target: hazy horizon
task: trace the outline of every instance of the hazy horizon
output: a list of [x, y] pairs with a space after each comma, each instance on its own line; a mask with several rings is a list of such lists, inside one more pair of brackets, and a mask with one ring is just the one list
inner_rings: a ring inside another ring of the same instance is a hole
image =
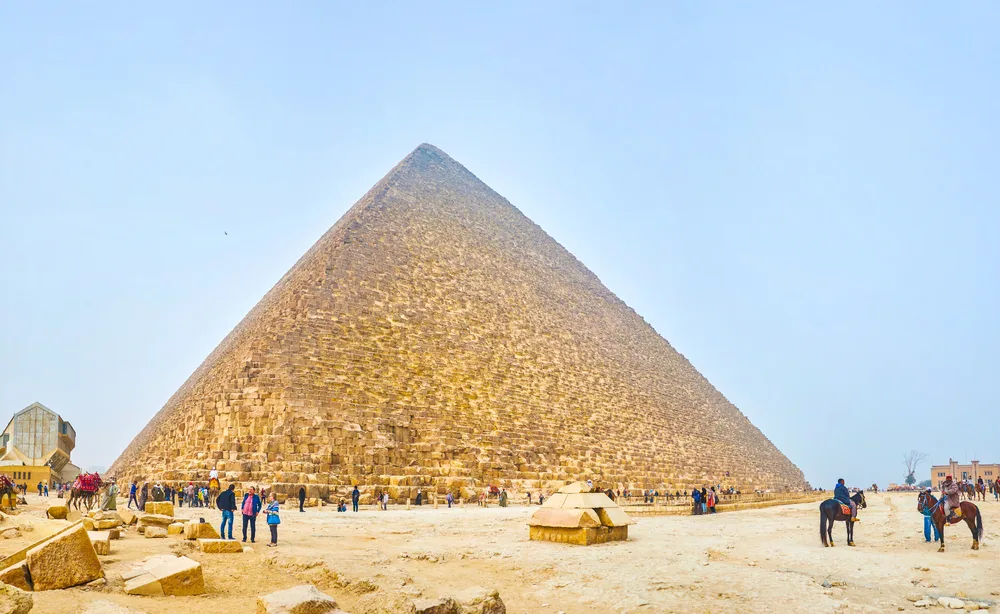
[[992, 420], [996, 413], [1000, 303], [997, 186], [1000, 87], [993, 61], [1000, 50], [994, 27], [1000, 8], [987, 2], [943, 8], [905, 5], [666, 7], [654, 4], [623, 12], [598, 4], [558, 2], [543, 6], [471, 7], [456, 3], [379, 10], [312, 3], [285, 8], [249, 2], [239, 11], [184, 3], [163, 7], [1, 6], [0, 15], [0, 194], [2, 262], [0, 420], [37, 400], [73, 423], [79, 437], [72, 461], [81, 467], [108, 466], [251, 307], [352, 204], [420, 142], [430, 142], [463, 164], [564, 246], [676, 348], [818, 486], [903, 482], [903, 455], [912, 448], [929, 454], [916, 479], [949, 459], [1000, 462]]

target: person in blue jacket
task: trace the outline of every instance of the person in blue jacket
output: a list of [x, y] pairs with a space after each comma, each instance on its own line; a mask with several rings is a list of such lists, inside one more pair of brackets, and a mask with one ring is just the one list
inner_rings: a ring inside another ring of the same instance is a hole
[[857, 506], [851, 498], [848, 490], [845, 484], [845, 480], [841, 477], [835, 487], [834, 492], [834, 499], [850, 507], [851, 511], [851, 522], [858, 522], [857, 513]]
[[[931, 529], [933, 529], [934, 539], [935, 542], [940, 541], [940, 536], [936, 524], [933, 523], [931, 516], [931, 510], [934, 508], [930, 507], [922, 512], [924, 520], [924, 531], [925, 541], [929, 543], [931, 542]], [[931, 493], [933, 488], [927, 487], [925, 492]]]
[[261, 499], [255, 492], [255, 487], [250, 487], [248, 491], [244, 496], [241, 506], [241, 510], [243, 517], [243, 542], [247, 542], [247, 529], [249, 524], [250, 532], [250, 539], [251, 543], [255, 542], [256, 527], [255, 526], [256, 518], [261, 509]]

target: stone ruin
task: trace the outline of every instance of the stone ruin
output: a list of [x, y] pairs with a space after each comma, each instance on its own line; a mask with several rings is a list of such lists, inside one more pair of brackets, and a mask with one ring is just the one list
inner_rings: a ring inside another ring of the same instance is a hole
[[206, 482], [213, 465], [224, 484], [269, 485], [280, 495], [294, 496], [304, 484], [309, 499], [345, 498], [356, 483], [367, 501], [374, 490], [387, 491], [394, 501], [403, 502], [421, 487], [425, 495], [466, 497], [490, 484], [515, 492], [549, 490], [587, 475], [603, 486], [687, 491], [716, 482], [742, 489], [800, 490], [808, 486], [801, 471], [661, 336], [568, 251], [465, 168], [432, 145], [421, 145], [380, 181], [297, 262], [204, 361], [122, 453], [109, 471], [123, 484], [132, 479], [176, 485]]
[[530, 540], [540, 540], [581, 545], [588, 545], [628, 540], [628, 526], [635, 523], [627, 513], [603, 492], [592, 492], [587, 483], [577, 482], [563, 487], [547, 499], [532, 515], [528, 523]]

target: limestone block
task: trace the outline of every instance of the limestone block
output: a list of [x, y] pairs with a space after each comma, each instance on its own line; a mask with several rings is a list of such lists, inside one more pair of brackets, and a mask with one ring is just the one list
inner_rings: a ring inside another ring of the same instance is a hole
[[541, 507], [552, 508], [561, 508], [566, 499], [567, 495], [563, 493], [555, 493], [545, 500]]
[[144, 511], [149, 514], [163, 515], [173, 517], [174, 515], [174, 508], [172, 503], [164, 501], [162, 502], [147, 501]]
[[30, 592], [32, 588], [28, 581], [27, 566], [25, 562], [18, 562], [0, 571], [0, 583], [17, 587]]
[[135, 595], [169, 595], [180, 596], [201, 594], [205, 592], [203, 572], [200, 564], [186, 557], [161, 556], [151, 558], [143, 565], [137, 569], [122, 575], [125, 582], [125, 593]]
[[26, 559], [34, 590], [38, 591], [65, 588], [89, 582], [104, 576], [101, 564], [87, 532], [83, 526], [79, 525], [74, 529], [57, 534], [48, 540], [28, 551]]
[[7, 614], [26, 614], [33, 608], [33, 596], [20, 587], [8, 585], [0, 585], [0, 612]]
[[66, 520], [73, 522], [77, 521], [83, 518], [83, 514], [79, 511], [70, 509], [67, 514]]
[[336, 601], [331, 597], [321, 592], [312, 585], [303, 585], [276, 592], [257, 598], [256, 614], [322, 614], [340, 612]]
[[88, 517], [82, 517], [82, 524], [87, 531], [91, 531], [96, 530], [95, 522], [92, 518]]
[[601, 526], [601, 519], [593, 509], [566, 509], [562, 508], [556, 509], [541, 507], [534, 512], [528, 522], [529, 526], [561, 527], [566, 528], [584, 528]]
[[615, 507], [613, 508], [599, 508], [595, 510], [599, 517], [603, 526], [614, 527], [632, 525], [635, 521], [621, 508]]
[[506, 614], [506, 608], [497, 590], [490, 590], [477, 587], [470, 587], [455, 595], [455, 600], [460, 604], [462, 614]]
[[95, 550], [98, 555], [110, 555], [110, 532], [88, 531], [88, 536]]
[[117, 519], [113, 519], [105, 518], [107, 519], [95, 520], [94, 525], [95, 530], [106, 530], [117, 527], [120, 523]]
[[126, 508], [118, 509], [118, 514], [124, 525], [128, 526], [133, 524], [136, 522], [137, 518], [135, 514]]
[[176, 522], [171, 524], [167, 526], [168, 535], [183, 535], [184, 531], [186, 525], [184, 523]]
[[160, 526], [153, 525], [145, 527], [143, 535], [147, 538], [164, 538], [168, 536], [167, 528]]
[[205, 553], [243, 553], [241, 542], [234, 540], [211, 539], [198, 539], [198, 543], [201, 551]]
[[49, 518], [58, 519], [66, 519], [69, 512], [67, 505], [63, 504], [55, 504], [49, 506], [46, 513]]
[[113, 528], [108, 531], [109, 539], [116, 540], [120, 539], [121, 535], [121, 528]]
[[436, 599], [415, 599], [414, 603], [416, 610], [416, 614], [462, 614], [461, 606], [452, 598], [445, 597]]
[[138, 525], [141, 527], [156, 526], [160, 526], [164, 528], [175, 522], [174, 517], [158, 514], [146, 514], [139, 518]]
[[197, 523], [193, 522], [185, 525], [184, 531], [185, 539], [191, 540], [200, 539], [220, 539], [220, 536], [213, 524], [205, 523]]

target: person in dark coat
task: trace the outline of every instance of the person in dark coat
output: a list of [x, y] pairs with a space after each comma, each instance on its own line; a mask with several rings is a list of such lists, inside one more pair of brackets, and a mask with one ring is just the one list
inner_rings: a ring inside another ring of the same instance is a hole
[[841, 477], [835, 487], [834, 492], [834, 499], [849, 506], [851, 510], [851, 522], [857, 522], [857, 506], [851, 498], [850, 493], [845, 484], [845, 480]]
[[304, 486], [299, 488], [298, 496], [300, 507], [300, 512], [304, 512], [304, 505], [306, 497], [306, 490]]
[[225, 530], [228, 522], [228, 539], [233, 540], [232, 532], [234, 519], [234, 514], [237, 509], [235, 501], [235, 484], [230, 484], [229, 488], [221, 493], [217, 498], [216, 503], [217, 508], [222, 511], [222, 522], [220, 528], [220, 538], [227, 539]]
[[243, 537], [242, 541], [245, 543], [247, 539], [247, 528], [250, 527], [250, 539], [251, 543], [255, 543], [256, 525], [255, 527], [256, 518], [261, 509], [261, 499], [255, 492], [255, 487], [250, 487], [248, 491], [244, 496], [241, 508], [243, 519]]
[[353, 512], [359, 512], [359, 508], [360, 491], [356, 485], [353, 490], [351, 495]]

